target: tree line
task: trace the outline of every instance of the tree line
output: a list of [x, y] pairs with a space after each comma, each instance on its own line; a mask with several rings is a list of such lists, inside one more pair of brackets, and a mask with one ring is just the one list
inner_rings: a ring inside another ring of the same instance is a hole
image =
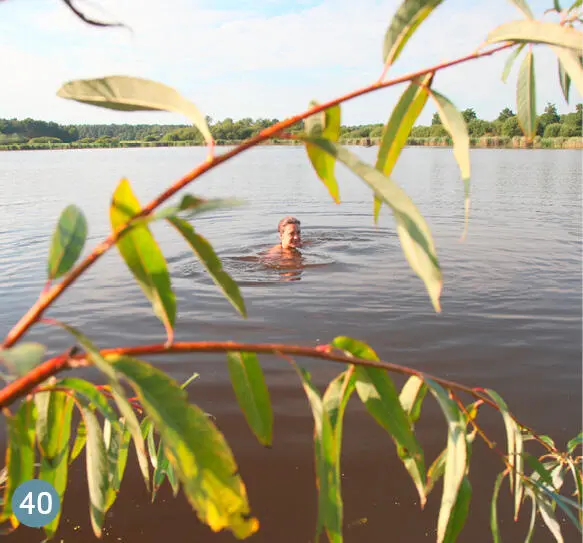
[[[192, 126], [183, 125], [117, 124], [100, 124], [66, 125], [27, 118], [23, 120], [11, 119], [0, 119], [0, 145], [24, 143], [80, 143], [115, 144], [121, 141], [152, 142], [177, 142], [184, 141], [203, 144], [203, 138], [199, 131]], [[583, 104], [577, 104], [574, 112], [560, 115], [555, 104], [547, 103], [543, 113], [537, 117], [537, 135], [545, 138], [582, 136], [583, 114]], [[468, 108], [462, 112], [471, 137], [496, 136], [514, 137], [522, 135], [517, 116], [508, 106], [500, 112], [497, 118], [491, 121], [480, 119], [474, 109]], [[230, 118], [215, 122], [212, 118], [206, 117], [213, 136], [218, 143], [225, 143], [244, 140], [277, 123], [278, 119], [256, 119], [246, 118], [236, 121]], [[382, 134], [383, 124], [374, 124], [354, 126], [341, 126], [340, 140], [366, 138], [380, 138]], [[447, 132], [441, 123], [439, 115], [435, 113], [429, 126], [415, 126], [410, 134], [411, 138], [427, 138], [447, 136]], [[303, 127], [300, 123], [292, 128], [292, 132], [300, 131]]]

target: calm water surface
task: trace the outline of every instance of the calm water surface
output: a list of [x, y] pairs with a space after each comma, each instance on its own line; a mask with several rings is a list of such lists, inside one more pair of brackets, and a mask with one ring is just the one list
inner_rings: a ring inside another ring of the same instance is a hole
[[[563, 441], [581, 429], [581, 198], [582, 154], [578, 151], [472, 150], [472, 214], [468, 239], [460, 244], [463, 221], [463, 189], [451, 150], [406, 148], [395, 171], [395, 179], [407, 190], [432, 227], [444, 275], [443, 314], [434, 314], [422, 283], [407, 267], [388, 210], [383, 211], [379, 227], [373, 227], [371, 194], [362, 182], [338, 165], [342, 205], [335, 205], [313, 173], [301, 148], [263, 147], [218, 168], [190, 186], [189, 192], [206, 197], [241, 197], [247, 205], [197, 218], [195, 225], [214, 245], [226, 268], [241, 285], [250, 317], [243, 321], [222, 296], [181, 239], [162, 224], [153, 228], [166, 253], [178, 300], [177, 339], [323, 343], [342, 333], [370, 342], [383, 359], [412, 366], [473, 385], [496, 388], [525, 422]], [[145, 203], [205, 157], [201, 148], [6, 152], [0, 155], [0, 333], [2, 337], [40, 294], [46, 273], [46, 255], [52, 229], [63, 206], [73, 202], [84, 210], [90, 224], [88, 250], [108, 233], [108, 207], [111, 194], [121, 177], [128, 177], [141, 201]], [[316, 506], [313, 479], [310, 412], [294, 375], [282, 361], [267, 357], [264, 362], [276, 412], [274, 449], [264, 450], [254, 441], [235, 402], [222, 356], [204, 355], [155, 360], [179, 380], [198, 370], [202, 378], [190, 388], [192, 399], [214, 414], [234, 449], [262, 528], [253, 542], [312, 542]], [[433, 541], [440, 493], [436, 491], [425, 511], [420, 514], [413, 489], [396, 458], [391, 440], [353, 403], [347, 415], [343, 457], [346, 541]], [[164, 341], [163, 330], [115, 250], [104, 256], [48, 313], [80, 327], [102, 346]], [[107, 524], [106, 541], [154, 543], [173, 533], [177, 541], [232, 541], [229, 535], [213, 536], [195, 520], [182, 496], [176, 500], [162, 491], [159, 505], [151, 506], [135, 472], [130, 472]], [[461, 541], [489, 541], [489, 498], [499, 460], [477, 445], [471, 477], [474, 488], [474, 507]], [[279, 269], [257, 262], [256, 255], [276, 242], [277, 220], [290, 213], [299, 217], [307, 244], [300, 268]], [[91, 540], [87, 512], [68, 495], [61, 535], [66, 543]], [[425, 409], [419, 428], [430, 458], [444, 446], [445, 430], [435, 409]], [[27, 338], [47, 342], [55, 351], [71, 344], [67, 337], [38, 325]], [[317, 383], [322, 385], [342, 368], [306, 361]], [[84, 467], [80, 464], [73, 469], [73, 492], [85, 501], [87, 489], [80, 481]], [[9, 541], [38, 541], [38, 532], [22, 530]], [[485, 416], [484, 423], [504, 443], [497, 418]], [[372, 163], [377, 149], [356, 148], [355, 152]], [[515, 535], [515, 524], [503, 516], [504, 529]], [[538, 541], [549, 540], [541, 528]]]

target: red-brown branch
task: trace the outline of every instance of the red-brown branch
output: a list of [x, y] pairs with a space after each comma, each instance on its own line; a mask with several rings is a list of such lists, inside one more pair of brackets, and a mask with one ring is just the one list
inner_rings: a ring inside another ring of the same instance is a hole
[[[313, 107], [299, 114], [279, 122], [264, 130], [233, 149], [221, 155], [211, 157], [181, 178], [143, 208], [136, 218], [142, 217], [147, 215], [191, 182], [213, 168], [241, 153], [269, 139], [298, 122], [314, 114], [346, 101], [380, 89], [390, 87], [414, 79], [418, 77], [482, 57], [489, 56], [504, 49], [511, 47], [513, 43], [508, 43], [486, 51], [477, 52], [446, 62], [383, 82], [378, 82], [322, 104]], [[38, 300], [9, 332], [3, 343], [4, 349], [12, 346], [42, 315], [47, 308], [88, 268], [104, 253], [111, 248], [131, 225], [131, 222], [119, 228], [111, 234], [102, 242], [58, 284], [53, 286], [48, 292], [42, 293]]]

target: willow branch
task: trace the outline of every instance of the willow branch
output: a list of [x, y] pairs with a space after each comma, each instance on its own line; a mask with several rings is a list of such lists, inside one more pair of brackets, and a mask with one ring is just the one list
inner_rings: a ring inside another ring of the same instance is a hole
[[[173, 184], [166, 190], [144, 207], [132, 220], [147, 216], [154, 210], [190, 183], [211, 169], [245, 151], [269, 139], [307, 117], [341, 103], [380, 89], [390, 87], [414, 79], [432, 72], [436, 72], [477, 58], [489, 56], [514, 45], [508, 43], [486, 51], [473, 53], [460, 58], [401, 76], [385, 82], [378, 82], [322, 104], [313, 107], [299, 114], [279, 122], [265, 129], [233, 149], [223, 154], [210, 157]], [[42, 316], [44, 312], [82, 273], [99, 259], [105, 252], [111, 248], [132, 225], [131, 221], [113, 232], [102, 242], [58, 284], [54, 286], [40, 296], [36, 302], [9, 332], [3, 343], [4, 348], [10, 347]]]

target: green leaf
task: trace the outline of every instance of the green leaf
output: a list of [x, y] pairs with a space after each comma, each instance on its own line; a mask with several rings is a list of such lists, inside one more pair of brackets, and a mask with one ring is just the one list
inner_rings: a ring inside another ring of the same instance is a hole
[[105, 510], [108, 489], [109, 485], [108, 476], [108, 460], [101, 428], [97, 419], [92, 410], [82, 405], [80, 408], [87, 432], [86, 455], [86, 465], [90, 502], [90, 515], [91, 523], [95, 536], [99, 538], [101, 535], [105, 514]]
[[575, 509], [579, 512], [581, 512], [581, 507], [575, 502], [551, 490], [547, 487], [535, 481], [535, 485], [548, 497], [552, 508], [554, 509], [553, 502], [557, 504], [566, 515], [580, 533], [582, 532], [582, 528], [580, 522], [574, 514], [571, 508]]
[[560, 524], [557, 520], [550, 499], [546, 496], [537, 493], [537, 505], [540, 514], [547, 527], [558, 543], [563, 543], [563, 539]]
[[431, 465], [427, 471], [427, 481], [425, 489], [426, 495], [429, 495], [433, 488], [436, 482], [443, 476], [445, 469], [446, 460], [447, 452], [447, 448], [445, 448]]
[[470, 141], [466, 123], [463, 116], [459, 111], [447, 98], [436, 91], [431, 90], [430, 93], [436, 102], [439, 116], [444, 127], [453, 139], [453, 154], [459, 166], [464, 188], [465, 195], [464, 199], [465, 219], [464, 231], [462, 235], [462, 240], [467, 232], [469, 218], [470, 202]]
[[493, 543], [501, 543], [501, 539], [499, 531], [498, 521], [497, 514], [497, 502], [499, 493], [503, 480], [508, 473], [506, 471], [501, 473], [497, 476], [492, 497], [491, 506], [491, 514], [490, 523], [493, 539]]
[[553, 4], [555, 11], [559, 12], [562, 11], [559, 0], [553, 0]]
[[[165, 259], [159, 247], [147, 226], [139, 225], [133, 227], [120, 238], [116, 244], [124, 260], [148, 299], [152, 304], [155, 313], [165, 326], [169, 338], [171, 338], [176, 314], [176, 302]], [[118, 186], [114, 194], [110, 210], [111, 227], [115, 231], [130, 222], [132, 218], [140, 212], [141, 207], [127, 180], [123, 179]]]
[[110, 109], [126, 111], [157, 110], [179, 113], [190, 119], [193, 124], [201, 133], [207, 143], [213, 141], [207, 122], [196, 106], [182, 96], [174, 89], [166, 85], [153, 81], [141, 78], [124, 76], [112, 76], [97, 79], [77, 80], [64, 84], [57, 93], [59, 97]]
[[555, 23], [532, 20], [520, 20], [506, 23], [498, 27], [489, 33], [486, 42], [488, 44], [503, 42], [534, 43], [542, 43], [572, 49], [579, 52], [583, 52], [583, 42], [580, 32], [572, 28]]
[[534, 19], [534, 16], [531, 10], [526, 1], [527, 0], [511, 0], [511, 1], [526, 17], [530, 19]]
[[574, 462], [571, 457], [567, 457], [566, 460], [573, 478], [576, 491], [577, 501], [580, 508], [578, 518], [579, 516], [579, 523], [582, 524], [583, 522], [583, 512], [581, 508], [583, 504], [583, 476], [581, 472], [581, 464], [579, 461], [576, 466]]
[[532, 139], [536, 134], [536, 127], [537, 123], [536, 112], [536, 100], [535, 77], [534, 61], [532, 51], [528, 51], [524, 59], [519, 72], [517, 84], [517, 113], [518, 121], [524, 134], [528, 139]]
[[444, 541], [449, 542], [455, 542], [464, 526], [469, 512], [469, 508], [472, 494], [472, 488], [469, 479], [464, 476], [460, 485], [459, 492], [448, 523], [444, 538]]
[[568, 102], [569, 89], [570, 81], [572, 81], [579, 93], [583, 95], [583, 57], [575, 53], [571, 50], [558, 47], [550, 47], [557, 56], [559, 60], [559, 68], [563, 70], [564, 75], [560, 75], [561, 87], [566, 100]]
[[36, 418], [36, 404], [32, 401], [24, 401], [13, 416], [6, 417], [8, 445], [7, 443], [5, 464], [7, 469], [7, 478], [3, 498], [3, 508], [0, 520], [4, 521], [10, 519], [13, 527], [17, 527], [19, 523], [12, 511], [12, 499], [15, 489], [23, 483], [34, 478], [34, 470], [35, 454], [34, 450]]
[[532, 503], [531, 518], [530, 517], [529, 529], [525, 539], [525, 543], [531, 543], [535, 528], [536, 524], [536, 515], [537, 511], [536, 500], [535, 496], [532, 490], [526, 488], [525, 495], [531, 499]]
[[55, 231], [52, 238], [48, 261], [48, 273], [49, 279], [55, 279], [60, 277], [69, 271], [73, 266], [79, 257], [83, 249], [87, 235], [87, 223], [83, 212], [77, 207], [72, 204], [65, 208], [61, 214]]
[[445, 541], [446, 531], [453, 513], [454, 506], [457, 501], [461, 484], [467, 469], [468, 457], [465, 426], [463, 416], [455, 402], [449, 398], [448, 393], [438, 384], [430, 379], [426, 379], [426, 383], [438, 402], [445, 416], [448, 426], [448, 436], [442, 500], [438, 518], [437, 539], [438, 543]]
[[508, 462], [512, 469], [509, 475], [510, 488], [515, 498], [514, 516], [517, 520], [522, 499], [523, 489], [522, 475], [523, 473], [523, 437], [520, 429], [510, 414], [507, 406], [503, 399], [494, 391], [490, 389], [486, 389], [486, 391], [494, 401], [499, 408], [503, 419], [507, 435], [508, 449]]
[[111, 426], [111, 437], [110, 441], [107, 445], [107, 453], [109, 469], [109, 483], [106, 500], [105, 511], [109, 510], [117, 498], [127, 463], [131, 434], [125, 424], [117, 428]]
[[[38, 439], [42, 446], [43, 453], [40, 460], [39, 479], [46, 481], [53, 485], [59, 496], [62, 505], [68, 479], [68, 462], [70, 447], [69, 442], [71, 430], [71, 421], [73, 406], [73, 400], [64, 393], [55, 391], [48, 393], [50, 395], [47, 412], [46, 433], [42, 440]], [[43, 528], [48, 539], [53, 537], [58, 527], [63, 505], [54, 519]]]
[[392, 65], [398, 57], [407, 42], [419, 26], [443, 0], [404, 0], [397, 10], [385, 35], [383, 49], [383, 59], [385, 65]]
[[319, 541], [321, 530], [325, 529], [331, 543], [341, 543], [343, 539], [342, 534], [343, 502], [342, 503], [340, 472], [336, 462], [338, 458], [334, 433], [327, 410], [324, 407], [319, 393], [311, 382], [309, 374], [304, 370], [300, 368], [298, 372], [311, 407], [314, 420], [314, 443], [316, 463], [316, 479], [318, 490], [318, 515], [315, 541]]
[[569, 95], [570, 91], [571, 79], [568, 73], [565, 69], [559, 58], [557, 59], [558, 65], [559, 80], [562, 92], [566, 102], [569, 103]]
[[523, 453], [523, 457], [529, 465], [540, 477], [542, 481], [553, 487], [553, 482], [550, 474], [539, 460], [535, 457], [530, 454], [525, 452]]
[[[86, 336], [76, 329], [58, 321], [54, 321], [60, 326], [73, 335], [87, 352], [91, 360], [97, 369], [107, 376], [113, 397], [122, 417], [124, 418], [134, 441], [139, 465], [147, 488], [149, 489], [149, 471], [143, 438], [140, 432], [140, 426], [135, 413], [125, 396], [124, 391], [117, 374], [110, 362], [103, 358], [97, 348]], [[110, 411], [109, 420], [113, 423], [113, 418]], [[96, 397], [94, 401], [101, 402]], [[106, 412], [102, 411], [102, 413], [107, 416]], [[106, 408], [103, 404], [101, 408]], [[78, 386], [87, 386], [78, 384]]]
[[[359, 366], [355, 368], [355, 376], [356, 390], [361, 400], [371, 415], [390, 435], [397, 446], [399, 456], [410, 475], [418, 491], [422, 505], [426, 502], [425, 485], [425, 469], [423, 452], [413, 432], [411, 423], [407, 414], [403, 409], [393, 382], [386, 371], [378, 368]], [[334, 339], [332, 345], [355, 356], [372, 360], [379, 360], [375, 352], [367, 345], [354, 339], [340, 336]]]
[[522, 51], [526, 45], [523, 43], [513, 49], [508, 57], [506, 62], [504, 68], [502, 75], [502, 80], [505, 84], [510, 73], [512, 67], [515, 61]]
[[[331, 141], [337, 142], [339, 138], [340, 134], [341, 115], [340, 106], [337, 105], [315, 114], [309, 117], [305, 120], [305, 130], [308, 136], [319, 137], [325, 138]], [[316, 146], [306, 143], [306, 150], [309, 158], [318, 176], [323, 182], [332, 197], [336, 203], [340, 202], [338, 186], [334, 171], [336, 161], [334, 157], [324, 152]], [[310, 108], [319, 105], [314, 100], [310, 104]]]
[[86, 407], [97, 408], [105, 418], [115, 425], [118, 424], [118, 415], [109, 403], [108, 399], [99, 390], [95, 385], [85, 380], [77, 378], [66, 378], [59, 381], [56, 386], [60, 389], [64, 388], [75, 393], [77, 399], [82, 398]]
[[200, 375], [199, 374], [195, 372], [184, 382], [180, 385], [181, 390], [182, 389], [186, 389], [190, 383], [199, 378]]
[[[383, 131], [375, 168], [380, 171], [386, 176], [390, 176], [415, 122], [426, 104], [428, 97], [427, 87], [431, 85], [433, 74], [428, 74], [424, 77], [413, 80], [403, 94], [394, 109]], [[374, 195], [374, 220], [377, 224], [381, 205], [381, 199]]]
[[79, 455], [82, 451], [85, 446], [87, 437], [87, 433], [85, 425], [82, 419], [77, 428], [76, 436], [73, 447], [71, 451], [69, 463], [72, 463]]
[[399, 400], [403, 408], [408, 415], [412, 426], [419, 418], [422, 404], [428, 389], [427, 386], [422, 379], [414, 375], [409, 378], [403, 387], [399, 396]]
[[243, 317], [247, 316], [245, 305], [237, 284], [226, 271], [223, 270], [221, 261], [213, 249], [211, 244], [202, 236], [196, 233], [193, 227], [187, 221], [174, 217], [168, 219], [169, 221], [189, 244], [198, 258], [205, 267], [216, 285], [220, 288], [227, 299], [233, 306]]
[[270, 447], [272, 443], [273, 425], [273, 414], [268, 389], [266, 385], [264, 375], [256, 354], [251, 352], [227, 352], [228, 367], [231, 380], [239, 405], [251, 429], [261, 444]]
[[405, 192], [393, 181], [374, 168], [359, 160], [357, 156], [338, 144], [321, 138], [304, 137], [303, 139], [319, 147], [328, 153], [334, 156], [348, 167], [375, 191], [376, 195], [391, 207], [397, 223], [397, 230], [404, 253], [411, 267], [424, 282], [436, 311], [441, 312], [439, 300], [442, 287], [442, 275], [440, 270], [430, 229], [421, 214]]
[[185, 194], [177, 205], [167, 207], [157, 211], [144, 218], [145, 223], [154, 220], [166, 219], [180, 214], [180, 218], [191, 219], [197, 215], [219, 209], [230, 208], [235, 206], [242, 205], [242, 201], [234, 199], [202, 199], [189, 194]]
[[28, 342], [30, 343], [20, 343], [10, 348], [4, 349], [0, 349], [0, 362], [6, 366], [11, 375], [16, 376], [24, 376], [41, 362], [46, 352], [46, 347], [39, 343]]
[[237, 467], [231, 451], [224, 438], [202, 410], [196, 406], [188, 404], [186, 393], [164, 373], [148, 364], [134, 359], [111, 355], [108, 359], [114, 363], [116, 369], [126, 377], [136, 392], [146, 414], [152, 421], [164, 442], [166, 453], [182, 484], [185, 494], [201, 521], [209, 525], [214, 532], [228, 527], [238, 539], [246, 537], [258, 530], [258, 521], [251, 516], [245, 487], [237, 471]]
[[581, 432], [567, 443], [567, 450], [569, 454], [572, 454], [576, 447], [582, 445], [583, 445], [583, 432]]
[[169, 469], [169, 460], [165, 454], [163, 445], [162, 440], [160, 440], [157, 452], [156, 465], [154, 473], [153, 480], [152, 502], [154, 502], [157, 492], [164, 480], [168, 473]]

